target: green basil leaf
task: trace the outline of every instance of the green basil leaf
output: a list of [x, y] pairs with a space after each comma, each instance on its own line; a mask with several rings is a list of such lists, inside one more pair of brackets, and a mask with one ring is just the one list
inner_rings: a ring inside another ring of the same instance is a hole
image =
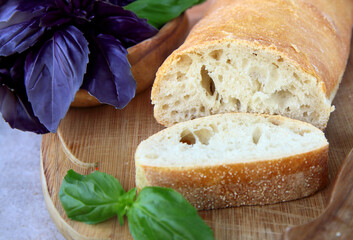
[[205, 223], [199, 215], [194, 207], [177, 192], [169, 188], [153, 187], [145, 187], [140, 192], [135, 202], [128, 211], [127, 214], [130, 231], [135, 240], [146, 240], [151, 239], [155, 240], [176, 239], [188, 239], [186, 240], [201, 239], [205, 240], [214, 239], [212, 230]]
[[84, 222], [88, 224], [93, 224], [101, 222], [108, 219], [117, 214], [117, 211], [119, 203], [119, 199], [125, 192], [117, 179], [110, 175], [96, 171], [88, 175], [82, 175], [77, 173], [72, 170], [69, 170], [62, 183], [59, 194], [59, 197], [63, 207], [66, 212], [68, 217], [73, 220]]
[[125, 6], [124, 9], [129, 10], [133, 12], [140, 18], [147, 19], [148, 23], [157, 28], [160, 29], [164, 24], [177, 17], [183, 12], [187, 9], [197, 4], [204, 2], [206, 0], [137, 0]]
[[136, 188], [133, 188], [119, 198], [119, 201], [117, 209], [118, 216], [120, 224], [121, 225], [123, 225], [123, 218], [126, 213], [127, 212], [134, 202], [136, 198], [136, 194], [137, 190]]

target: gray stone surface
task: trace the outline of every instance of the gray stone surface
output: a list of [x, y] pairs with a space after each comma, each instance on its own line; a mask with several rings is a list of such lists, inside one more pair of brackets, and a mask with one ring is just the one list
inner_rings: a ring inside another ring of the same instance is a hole
[[64, 238], [57, 229], [50, 217], [45, 205], [41, 187], [40, 174], [40, 151], [41, 135], [23, 132], [11, 129], [0, 116], [0, 240], [15, 240], [64, 240]]

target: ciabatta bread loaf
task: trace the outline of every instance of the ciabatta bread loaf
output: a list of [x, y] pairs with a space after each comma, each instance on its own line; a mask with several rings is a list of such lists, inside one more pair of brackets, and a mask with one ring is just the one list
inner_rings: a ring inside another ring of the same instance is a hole
[[212, 209], [243, 205], [268, 204], [296, 199], [310, 195], [327, 185], [328, 181], [328, 143], [322, 131], [310, 124], [280, 116], [259, 115], [243, 113], [226, 113], [196, 119], [180, 123], [161, 131], [141, 142], [136, 151], [135, 158], [137, 188], [141, 189], [146, 186], [156, 186], [169, 187], [178, 191], [198, 209]]
[[193, 29], [183, 45], [168, 57], [157, 73], [152, 92], [152, 101], [154, 105], [154, 113], [156, 120], [167, 127], [179, 122], [212, 114], [228, 112], [251, 112], [283, 115], [311, 123], [321, 129], [325, 129], [331, 111], [335, 108], [331, 105], [344, 72], [349, 52], [353, 18], [353, 0], [217, 0], [205, 16]]

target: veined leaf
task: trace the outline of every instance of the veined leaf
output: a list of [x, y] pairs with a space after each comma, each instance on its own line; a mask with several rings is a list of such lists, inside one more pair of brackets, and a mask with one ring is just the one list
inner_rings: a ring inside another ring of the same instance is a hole
[[39, 121], [33, 114], [31, 106], [29, 102], [23, 97], [18, 96], [15, 92], [3, 85], [0, 85], [0, 111], [5, 121], [8, 122], [11, 127], [24, 131], [29, 131], [41, 134], [47, 133], [48, 131]]
[[88, 43], [81, 32], [72, 25], [63, 30], [55, 32], [53, 37], [44, 43], [38, 51], [32, 52], [27, 56], [25, 67], [25, 85], [29, 100], [32, 104], [34, 113], [48, 130], [55, 132], [61, 119], [64, 117], [69, 107], [82, 83], [88, 61]]
[[82, 88], [86, 89], [89, 93], [96, 97], [100, 102], [112, 105], [120, 109], [121, 109], [127, 105], [135, 95], [136, 86], [136, 82], [133, 77], [130, 69], [130, 65], [127, 59], [127, 51], [115, 37], [108, 35], [101, 34], [96, 37], [92, 37], [93, 41], [90, 43], [92, 47], [92, 52], [90, 56], [90, 61], [84, 83]]
[[96, 23], [101, 33], [108, 34], [113, 36], [119, 40], [125, 48], [127, 48], [153, 36], [158, 33], [158, 30], [149, 24], [146, 19], [142, 19], [132, 12], [125, 10], [121, 7], [102, 2], [97, 2], [97, 8]]
[[117, 210], [120, 196], [122, 196], [125, 192], [117, 179], [110, 175], [96, 171], [88, 175], [82, 175], [77, 173], [72, 170], [69, 170], [62, 183], [59, 194], [60, 201], [68, 216], [71, 219], [91, 224], [98, 223], [108, 219], [117, 214]]
[[160, 187], [145, 187], [140, 192], [135, 202], [127, 213], [130, 231], [135, 240], [150, 240], [181, 239], [196, 240], [201, 239], [206, 240], [210, 240], [214, 239], [212, 231], [203, 221], [201, 217], [198, 214], [196, 209], [180, 194], [174, 190]]
[[11, 55], [15, 53], [20, 53], [26, 50], [30, 47], [34, 45], [43, 34], [45, 29], [39, 26], [39, 18], [34, 18], [27, 21], [12, 25], [8, 27], [0, 29], [0, 56], [7, 56]]

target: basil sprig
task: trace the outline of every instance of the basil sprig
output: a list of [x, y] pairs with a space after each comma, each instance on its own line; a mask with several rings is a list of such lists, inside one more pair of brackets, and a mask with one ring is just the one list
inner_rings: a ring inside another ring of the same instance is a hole
[[96, 171], [88, 175], [81, 175], [72, 170], [69, 170], [62, 183], [59, 195], [60, 200], [65, 211], [69, 218], [73, 220], [84, 222], [88, 224], [95, 224], [106, 220], [117, 215], [122, 226], [124, 216], [127, 215], [128, 222], [130, 231], [135, 240], [141, 239], [146, 240], [151, 239], [155, 240], [180, 239], [202, 239], [206, 240], [210, 239], [214, 239], [212, 230], [205, 223], [198, 214], [196, 209], [180, 194], [172, 189], [159, 187], [146, 187], [141, 190], [136, 199], [136, 187], [127, 192], [125, 192], [118, 180], [112, 176], [102, 172]]
[[206, 0], [137, 0], [125, 6], [124, 9], [134, 12], [139, 18], [147, 19], [148, 23], [155, 27], [159, 29], [166, 23], [180, 15], [184, 11], [193, 6], [201, 3]]

